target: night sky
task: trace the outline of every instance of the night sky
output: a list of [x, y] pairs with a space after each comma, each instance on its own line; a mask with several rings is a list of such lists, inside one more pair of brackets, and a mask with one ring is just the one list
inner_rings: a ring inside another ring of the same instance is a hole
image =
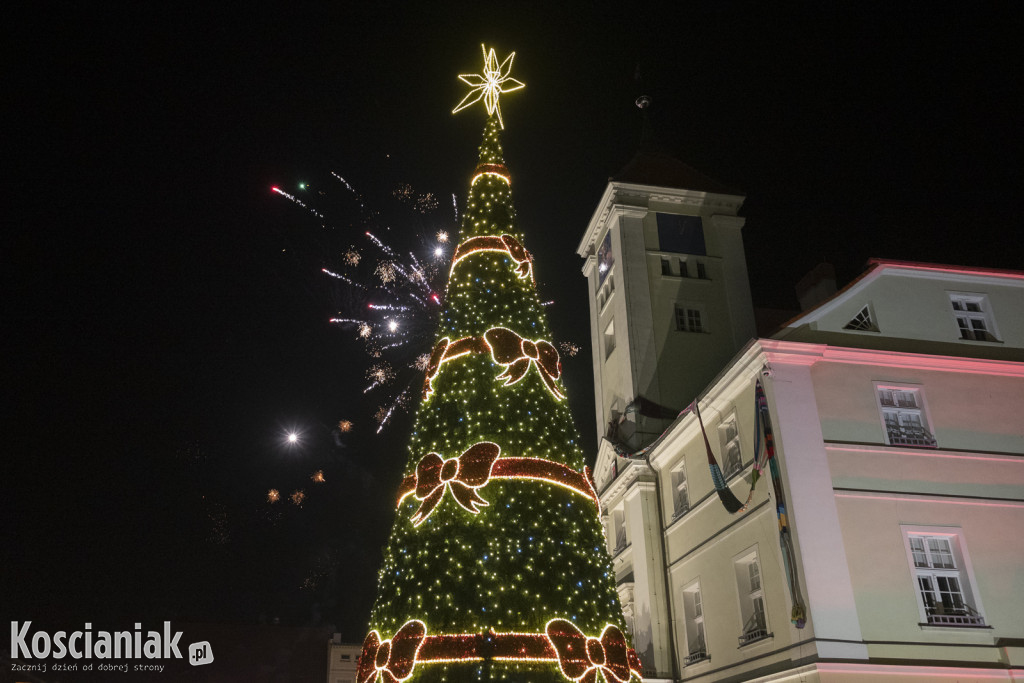
[[[411, 419], [401, 416], [379, 437], [371, 418], [379, 399], [362, 395], [368, 360], [353, 335], [327, 323], [345, 297], [318, 269], [340, 258], [333, 245], [360, 240], [361, 230], [343, 210], [328, 218], [337, 231], [327, 240], [318, 221], [269, 190], [275, 184], [293, 193], [301, 181], [344, 195], [329, 173], [338, 172], [383, 212], [400, 182], [442, 198], [465, 197], [484, 120], [481, 107], [450, 115], [465, 91], [455, 75], [480, 71], [480, 43], [517, 53], [513, 74], [528, 86], [502, 100], [505, 152], [516, 204], [557, 340], [576, 342], [584, 351], [565, 362], [570, 400], [591, 458], [595, 444], [585, 282], [575, 248], [607, 182], [636, 152], [642, 127], [636, 96], [651, 95], [650, 120], [663, 147], [705, 174], [746, 193], [744, 234], [755, 305], [796, 309], [793, 285], [822, 259], [835, 264], [841, 285], [859, 273], [869, 257], [1024, 269], [1021, 231], [1021, 28], [1011, 4], [857, 3], [846, 10], [765, 2], [757, 11], [731, 3], [677, 3], [671, 15], [650, 6], [473, 4], [439, 12], [428, 3], [360, 11], [348, 3], [221, 10], [173, 4], [6, 18], [2, 279], [4, 422], [1, 617], [77, 628], [86, 620], [122, 627], [140, 619], [334, 626], [349, 641], [362, 641], [389, 526]], [[264, 502], [269, 487], [308, 490], [305, 506]], [[386, 239], [410, 240], [414, 222], [395, 219]], [[288, 428], [302, 432], [301, 444], [289, 448], [282, 439]], [[341, 418], [356, 423], [349, 436], [333, 430]], [[328, 482], [314, 487], [308, 476], [320, 468]]]

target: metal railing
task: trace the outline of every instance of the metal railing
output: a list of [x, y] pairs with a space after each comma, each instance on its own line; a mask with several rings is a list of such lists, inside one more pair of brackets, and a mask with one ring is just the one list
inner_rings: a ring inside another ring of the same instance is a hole
[[972, 607], [966, 604], [959, 608], [946, 607], [941, 604], [937, 604], [926, 609], [928, 624], [939, 625], [948, 625], [985, 626], [984, 617]]
[[887, 423], [887, 432], [891, 445], [905, 445], [912, 446], [929, 447], [933, 448], [937, 447], [937, 442], [933, 435], [926, 429], [922, 427], [895, 426]]
[[763, 614], [755, 611], [745, 623], [742, 635], [738, 637], [739, 645], [741, 647], [747, 644], [769, 637], [764, 620]]

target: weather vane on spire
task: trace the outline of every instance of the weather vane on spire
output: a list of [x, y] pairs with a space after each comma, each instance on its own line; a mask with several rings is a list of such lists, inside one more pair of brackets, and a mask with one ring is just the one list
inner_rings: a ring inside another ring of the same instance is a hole
[[503, 128], [503, 123], [500, 110], [499, 99], [501, 94], [514, 91], [523, 88], [526, 84], [509, 76], [515, 52], [510, 53], [500, 65], [493, 48], [488, 51], [485, 46], [481, 45], [484, 61], [483, 74], [461, 74], [457, 77], [472, 88], [452, 112], [454, 114], [482, 99], [489, 115], [497, 114], [499, 122]]

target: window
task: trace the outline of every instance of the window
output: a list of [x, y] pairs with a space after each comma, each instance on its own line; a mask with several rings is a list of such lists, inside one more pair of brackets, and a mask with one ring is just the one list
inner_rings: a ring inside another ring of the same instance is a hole
[[701, 308], [683, 306], [677, 305], [675, 310], [676, 314], [676, 324], [677, 330], [688, 332], [699, 333], [706, 332], [704, 316]]
[[668, 258], [662, 257], [661, 260], [661, 271], [662, 275], [672, 275], [670, 262]]
[[686, 216], [674, 214], [657, 213], [656, 218], [660, 251], [701, 255], [706, 255], [706, 249], [702, 221], [699, 216]]
[[681, 464], [676, 470], [672, 471], [671, 477], [673, 496], [673, 518], [676, 518], [686, 513], [689, 509], [685, 464]]
[[764, 594], [757, 552], [754, 550], [734, 561], [737, 585], [740, 599], [740, 610], [743, 621], [743, 628], [742, 633], [739, 637], [739, 645], [742, 646], [769, 637], [764, 601]]
[[960, 530], [952, 529], [948, 532], [938, 529], [909, 530], [904, 528], [908, 554], [913, 571], [922, 623], [941, 626], [985, 626], [984, 617], [976, 607], [977, 603], [971, 589], [972, 582], [968, 571]]
[[616, 343], [614, 325], [614, 320], [612, 320], [605, 329], [604, 336], [605, 358], [608, 358], [615, 348]]
[[739, 472], [742, 468], [742, 461], [739, 432], [735, 412], [719, 426], [719, 435], [723, 460], [723, 474], [727, 478]]
[[613, 540], [613, 546], [612, 555], [616, 554], [626, 548], [627, 544], [627, 540], [626, 529], [624, 521], [624, 511], [620, 509], [612, 512], [610, 516], [611, 536]]
[[998, 341], [994, 333], [994, 327], [988, 312], [988, 306], [987, 297], [980, 295], [950, 294], [950, 300], [959, 331], [960, 339], [978, 341]]
[[610, 275], [600, 287], [598, 295], [598, 312], [603, 311], [605, 305], [611, 298], [615, 291], [614, 277]]
[[702, 279], [708, 279], [705, 264], [701, 261], [696, 261], [697, 278]]
[[710, 659], [708, 655], [705, 635], [704, 616], [699, 582], [694, 582], [683, 589], [682, 593], [685, 622], [686, 649], [687, 653], [684, 659], [684, 666]]
[[886, 442], [891, 445], [936, 448], [938, 443], [929, 430], [923, 406], [923, 397], [919, 388], [897, 387], [878, 385], [877, 390], [879, 403], [886, 435]]
[[845, 330], [852, 330], [874, 332], [878, 332], [879, 329], [873, 320], [869, 308], [866, 304], [844, 327]]
[[602, 284], [609, 273], [615, 262], [611, 241], [611, 231], [609, 230], [605, 235], [597, 254], [598, 268], [599, 284]]
[[680, 277], [685, 277], [683, 278], [689, 277], [688, 269], [686, 260], [682, 259], [678, 259], [679, 269], [679, 273]]

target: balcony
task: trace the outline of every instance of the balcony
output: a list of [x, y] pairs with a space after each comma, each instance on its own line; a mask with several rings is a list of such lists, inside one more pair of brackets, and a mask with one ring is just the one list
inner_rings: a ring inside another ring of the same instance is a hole
[[928, 625], [949, 626], [985, 626], [984, 618], [972, 607], [966, 604], [958, 608], [944, 607], [941, 603], [934, 606], [926, 608], [927, 621]]
[[896, 426], [889, 424], [887, 427], [887, 434], [891, 445], [900, 445], [931, 448], [937, 448], [937, 442], [933, 435], [926, 429], [920, 426]]
[[684, 666], [688, 666], [703, 661], [711, 660], [710, 659], [705, 648], [702, 648], [687, 655], [684, 659]]
[[758, 612], [754, 612], [744, 625], [744, 629], [742, 635], [738, 637], [739, 647], [741, 647], [772, 636], [767, 630], [763, 613]]

